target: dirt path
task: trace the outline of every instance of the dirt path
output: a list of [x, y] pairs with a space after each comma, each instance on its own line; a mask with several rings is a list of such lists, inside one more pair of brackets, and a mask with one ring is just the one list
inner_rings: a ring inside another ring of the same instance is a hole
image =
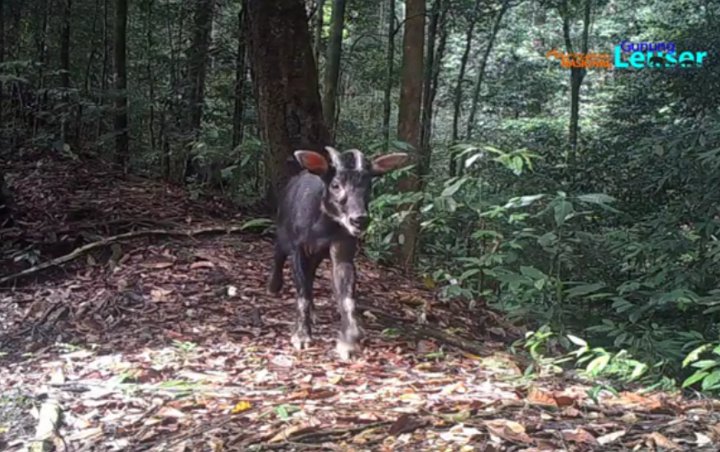
[[[506, 353], [502, 340], [519, 332], [488, 311], [469, 312], [463, 305], [437, 303], [430, 291], [362, 258], [359, 263], [358, 300], [366, 308], [362, 317], [368, 336], [362, 357], [350, 362], [339, 362], [333, 353], [338, 317], [330, 297], [327, 262], [321, 267], [317, 284], [315, 346], [300, 354], [290, 348], [289, 333], [295, 311], [288, 269], [282, 297], [272, 299], [263, 292], [272, 249], [266, 238], [254, 234], [206, 235], [195, 239], [146, 237], [99, 249], [59, 269], [40, 273], [38, 280], [22, 280], [17, 287], [0, 289], [0, 450], [19, 450], [33, 438], [37, 422], [30, 414], [33, 407], [56, 405], [64, 416], [55, 442], [59, 450], [213, 450], [608, 450], [668, 448], [715, 450], [712, 442], [720, 440], [720, 418], [710, 401], [692, 401], [665, 394], [603, 393], [598, 404], [586, 394], [591, 386], [558, 377], [535, 380], [524, 377], [522, 361]], [[4, 263], [10, 262], [10, 244], [36, 245], [42, 261], [102, 236], [159, 225], [173, 229], [241, 224], [243, 217], [229, 214], [221, 201], [190, 201], [185, 192], [143, 180], [127, 181], [110, 172], [68, 161], [39, 159], [39, 163], [16, 162], [10, 172], [24, 231], [5, 231]], [[474, 342], [477, 355], [448, 345], [447, 338]], [[1, 274], [19, 269], [7, 264]]]

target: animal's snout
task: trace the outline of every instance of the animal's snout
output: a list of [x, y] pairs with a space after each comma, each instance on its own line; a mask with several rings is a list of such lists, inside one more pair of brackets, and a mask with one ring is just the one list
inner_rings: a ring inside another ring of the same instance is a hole
[[360, 230], [365, 230], [368, 226], [370, 222], [370, 218], [366, 215], [358, 215], [350, 218], [349, 221], [352, 226]]

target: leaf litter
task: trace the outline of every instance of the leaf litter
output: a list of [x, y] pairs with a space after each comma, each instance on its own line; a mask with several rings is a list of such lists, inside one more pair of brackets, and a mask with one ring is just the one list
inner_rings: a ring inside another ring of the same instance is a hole
[[[361, 257], [358, 262], [358, 296], [368, 337], [362, 355], [350, 364], [337, 361], [333, 353], [338, 317], [331, 299], [328, 263], [321, 267], [316, 284], [315, 341], [310, 349], [298, 354], [289, 345], [289, 331], [294, 321], [294, 291], [286, 268], [286, 286], [279, 298], [265, 296], [264, 285], [272, 259], [269, 238], [261, 234], [243, 233], [193, 237], [141, 237], [90, 252], [91, 259], [79, 259], [0, 290], [0, 395], [0, 449], [18, 451], [34, 444], [79, 450], [323, 450], [711, 450], [720, 438], [720, 416], [713, 401], [688, 400], [670, 394], [627, 392], [602, 398], [597, 405], [586, 395], [589, 385], [555, 376], [527, 383], [520, 370], [526, 366], [491, 337], [515, 338], [523, 332], [492, 311], [468, 313], [462, 305], [439, 303], [426, 283], [408, 280]], [[0, 265], [10, 273], [21, 270], [22, 261], [7, 260], [10, 244], [34, 244], [42, 262], [100, 237], [159, 226], [171, 229], [235, 225], [252, 216], [214, 197], [195, 200], [179, 188], [136, 178], [128, 180], [99, 164], [73, 162], [43, 155], [32, 162], [11, 162], [9, 172], [22, 228], [2, 238]], [[427, 325], [419, 326], [423, 309], [431, 310]]]

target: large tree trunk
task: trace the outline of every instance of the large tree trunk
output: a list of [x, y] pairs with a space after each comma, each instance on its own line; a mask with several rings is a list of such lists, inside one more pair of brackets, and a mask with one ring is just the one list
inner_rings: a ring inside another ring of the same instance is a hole
[[[5, 34], [5, 4], [4, 0], [0, 0], [0, 64], [5, 62], [5, 51], [6, 47]], [[4, 108], [4, 85], [0, 80], [0, 128], [4, 127], [5, 125], [3, 118]], [[0, 174], [0, 185], [2, 182], [2, 174]]]
[[245, 12], [244, 7], [238, 15], [239, 24], [238, 25], [238, 44], [236, 58], [235, 91], [235, 99], [233, 121], [233, 147], [237, 147], [242, 142], [244, 129], [243, 117], [244, 115], [244, 94], [246, 75], [246, 47]]
[[383, 121], [382, 125], [383, 137], [383, 148], [386, 153], [389, 149], [390, 122], [391, 110], [391, 97], [393, 82], [395, 43], [394, 44], [395, 34], [395, 0], [389, 0], [387, 27], [387, 48], [386, 52], [387, 58], [386, 75], [383, 104]]
[[148, 80], [149, 113], [148, 124], [149, 139], [151, 151], [154, 155], [156, 148], [155, 115], [155, 77], [152, 64], [153, 60], [152, 55], [154, 55], [154, 48], [153, 31], [154, 23], [153, 7], [154, 0], [147, 0], [147, 12], [146, 35], [147, 58], [146, 69]]
[[502, 19], [509, 7], [509, 0], [504, 0], [500, 10], [497, 14], [494, 24], [479, 67], [473, 93], [471, 108], [467, 124], [466, 139], [471, 141], [475, 123], [475, 119], [477, 111], [482, 84], [484, 80], [486, 66], [489, 56], [492, 51], [495, 39], [500, 28]]
[[116, 95], [114, 129], [116, 140], [116, 162], [126, 169], [129, 158], [128, 136], [127, 95], [127, 83], [126, 50], [127, 25], [128, 0], [117, 0], [116, 4], [114, 50], [115, 70], [115, 87], [117, 91]]
[[[468, 27], [466, 31], [465, 44], [460, 63], [459, 74], [454, 88], [453, 109], [452, 135], [451, 140], [452, 145], [457, 144], [459, 137], [459, 126], [460, 112], [462, 101], [463, 87], [467, 65], [472, 45], [472, 40], [475, 26], [480, 16], [479, 11], [482, 0], [476, 0], [474, 11], [469, 20]], [[456, 156], [451, 154], [450, 159], [449, 172], [451, 177], [456, 176]]]
[[342, 46], [342, 37], [344, 26], [344, 22], [345, 0], [334, 0], [332, 14], [330, 35], [327, 53], [323, 103], [323, 114], [327, 124], [331, 138], [334, 137], [336, 114], [338, 82], [339, 77]]
[[324, 123], [309, 31], [307, 25], [305, 8], [301, 0], [245, 0], [248, 37], [249, 58], [262, 133], [268, 149], [265, 161], [266, 175], [269, 182], [266, 199], [274, 206], [280, 191], [293, 171], [287, 162], [295, 149], [308, 149], [324, 152], [324, 146], [330, 144], [328, 131]]
[[[398, 119], [398, 138], [412, 146], [411, 156], [414, 163], [418, 164], [420, 160], [421, 144], [421, 128], [420, 119], [423, 82], [424, 36], [425, 22], [425, 0], [406, 0], [406, 16], [403, 43], [403, 56], [400, 97]], [[415, 206], [405, 206], [410, 212], [401, 226], [401, 230], [398, 238], [399, 244], [398, 262], [406, 273], [411, 273], [414, 264], [419, 228], [419, 220]], [[417, 165], [415, 170], [400, 181], [399, 189], [404, 192], [417, 191], [420, 187], [420, 176]]]

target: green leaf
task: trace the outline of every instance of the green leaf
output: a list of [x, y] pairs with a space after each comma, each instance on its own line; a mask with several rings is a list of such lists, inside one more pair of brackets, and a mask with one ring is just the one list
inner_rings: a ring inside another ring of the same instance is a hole
[[707, 359], [709, 360], [703, 360], [697, 361], [692, 364], [691, 363], [691, 367], [697, 368], [702, 370], [706, 370], [716, 366], [720, 365], [720, 361], [711, 360]]
[[682, 367], [685, 367], [691, 362], [697, 361], [701, 353], [708, 349], [712, 344], [704, 344], [691, 351], [682, 362]]
[[587, 372], [593, 375], [596, 375], [603, 371], [608, 364], [610, 359], [610, 355], [605, 354], [600, 356], [599, 356], [591, 361], [586, 368]]
[[441, 194], [442, 197], [450, 197], [454, 195], [470, 178], [464, 177], [456, 180], [452, 183], [447, 186], [446, 187]]
[[572, 288], [566, 291], [566, 294], [569, 299], [580, 296], [589, 294], [605, 287], [605, 283], [599, 282], [600, 283], [586, 284], [580, 285]]
[[568, 334], [567, 336], [570, 341], [576, 345], [580, 346], [581, 347], [587, 347], [588, 345], [586, 341], [576, 336]]
[[534, 195], [529, 195], [518, 197], [511, 198], [504, 206], [504, 208], [511, 208], [524, 207], [528, 206], [532, 204], [536, 201], [539, 200], [545, 196], [544, 194], [538, 194]]
[[530, 277], [534, 279], [545, 279], [546, 275], [541, 271], [531, 266], [521, 266], [520, 269], [521, 274]]
[[717, 386], [718, 382], [720, 382], [720, 369], [717, 369], [704, 378], [701, 385], [702, 390], [706, 391], [711, 389]]
[[554, 213], [556, 224], [559, 227], [563, 225], [564, 223], [573, 212], [574, 211], [573, 206], [571, 203], [565, 200], [560, 200], [554, 207]]
[[706, 377], [709, 373], [706, 371], [697, 371], [692, 375], [685, 380], [682, 385], [682, 388], [686, 388], [696, 383]]
[[264, 218], [260, 218], [256, 219], [250, 220], [241, 225], [241, 230], [244, 230], [256, 228], [260, 229], [261, 228], [265, 228], [273, 224], [272, 220]]
[[577, 199], [583, 202], [595, 204], [604, 204], [611, 203], [616, 201], [616, 199], [610, 196], [603, 193], [593, 193], [591, 194], [578, 195]]

